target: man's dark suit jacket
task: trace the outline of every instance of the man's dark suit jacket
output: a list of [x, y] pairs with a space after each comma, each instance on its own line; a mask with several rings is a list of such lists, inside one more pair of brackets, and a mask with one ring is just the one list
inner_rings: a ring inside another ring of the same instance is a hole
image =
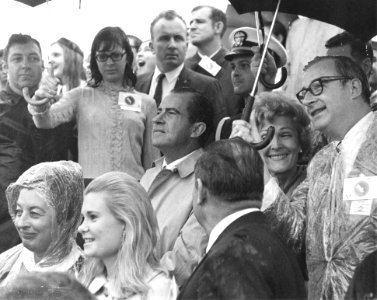
[[217, 73], [215, 77], [212, 75], [199, 65], [201, 58], [197, 53], [193, 56], [189, 58], [185, 61], [185, 65], [192, 70], [201, 74], [215, 78], [218, 80], [221, 87], [227, 115], [229, 116], [233, 116], [241, 112], [244, 107], [244, 101], [241, 96], [234, 94], [233, 85], [231, 79], [231, 67], [230, 62], [225, 59], [227, 52], [223, 47], [211, 59], [215, 62], [220, 66], [221, 66], [221, 70]]
[[[214, 121], [215, 129], [220, 119], [221, 119], [225, 116], [225, 107], [219, 82], [215, 79], [198, 73], [191, 70], [186, 67], [184, 67], [179, 75], [176, 83], [175, 88], [189, 87], [201, 93], [206, 97], [213, 103], [214, 113]], [[137, 79], [137, 82], [134, 88], [138, 91], [148, 94], [150, 89], [153, 73], [140, 75]]]
[[195, 270], [182, 289], [177, 299], [274, 299], [278, 298], [295, 299], [305, 299], [306, 295], [302, 274], [292, 253], [271, 231], [264, 215], [260, 212], [252, 212], [241, 217], [228, 226], [221, 234]]

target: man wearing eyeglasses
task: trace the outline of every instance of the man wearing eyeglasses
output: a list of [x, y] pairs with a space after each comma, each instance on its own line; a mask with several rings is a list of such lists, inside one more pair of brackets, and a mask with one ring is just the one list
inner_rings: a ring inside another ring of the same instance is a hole
[[[308, 285], [309, 299], [343, 299], [355, 269], [366, 256], [377, 249], [377, 115], [371, 112], [369, 101], [370, 92], [367, 77], [361, 68], [348, 57], [336, 56], [314, 58], [305, 68], [303, 80], [304, 86], [297, 94], [298, 99], [307, 109], [315, 129], [319, 130], [329, 138], [330, 143], [316, 154], [309, 165], [306, 179], [293, 193], [290, 199], [280, 190], [276, 181], [271, 177], [265, 188], [264, 201], [272, 204], [266, 209], [275, 214], [284, 226], [288, 241], [302, 248], [306, 242], [309, 281]], [[237, 120], [238, 124], [233, 131], [233, 135], [244, 137], [247, 141], [255, 141], [256, 137], [250, 134], [251, 125]]]

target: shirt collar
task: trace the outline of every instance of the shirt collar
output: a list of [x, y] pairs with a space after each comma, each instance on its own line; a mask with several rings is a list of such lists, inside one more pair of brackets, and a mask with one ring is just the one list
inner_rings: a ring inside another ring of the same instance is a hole
[[[208, 56], [208, 57], [212, 59], [222, 48], [223, 47], [219, 47], [215, 52]], [[203, 58], [201, 57], [205, 56], [207, 55], [203, 55], [198, 52], [200, 51], [197, 52], [200, 58]]]
[[177, 164], [178, 165], [188, 157], [190, 156], [192, 152], [188, 154], [183, 157], [180, 158], [168, 164], [166, 161], [166, 159], [164, 156], [162, 167], [170, 170], [173, 170], [177, 168]]
[[20, 259], [21, 259], [23, 264], [27, 271], [32, 272], [32, 271], [45, 272], [49, 271], [62, 272], [66, 272], [73, 267], [78, 260], [81, 255], [81, 252], [76, 245], [73, 245], [71, 251], [68, 256], [63, 259], [60, 263], [49, 266], [40, 266], [39, 263], [35, 263], [34, 257], [34, 253], [26, 248], [23, 248]]
[[221, 234], [228, 226], [242, 216], [252, 212], [259, 211], [261, 211], [257, 208], [248, 208], [236, 212], [227, 216], [215, 225], [210, 234], [206, 250], [206, 254], [208, 252]]
[[[167, 81], [169, 83], [177, 79], [179, 75], [184, 67], [184, 63], [182, 63], [182, 64], [173, 70], [168, 72], [164, 73]], [[153, 76], [153, 80], [156, 81], [159, 75], [163, 73], [158, 69], [157, 65]]]
[[200, 149], [195, 150], [189, 154], [169, 164], [166, 164], [165, 157], [163, 157], [154, 162], [154, 166], [162, 168], [166, 167], [167, 169], [172, 170], [172, 171], [177, 170], [181, 178], [187, 177], [188, 176], [194, 172], [195, 163], [199, 158], [203, 152], [203, 148], [198, 148]]
[[354, 162], [362, 144], [365, 140], [367, 131], [373, 120], [374, 115], [371, 111], [361, 119], [347, 132], [345, 136], [341, 142], [340, 147], [343, 157], [345, 164], [345, 173], [346, 177], [351, 171], [353, 167]]

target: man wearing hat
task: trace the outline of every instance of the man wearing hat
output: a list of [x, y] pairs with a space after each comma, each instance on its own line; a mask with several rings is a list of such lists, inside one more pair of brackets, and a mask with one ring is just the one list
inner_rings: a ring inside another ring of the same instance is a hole
[[[257, 32], [256, 28], [246, 27], [242, 27], [236, 29], [231, 32], [229, 39], [232, 48], [230, 52], [225, 55], [225, 59], [229, 61], [231, 66], [231, 78], [235, 94], [239, 95], [243, 98], [244, 106], [248, 100], [254, 84], [255, 78], [260, 61], [261, 55], [259, 51]], [[262, 66], [261, 74], [266, 82], [273, 83], [276, 75], [277, 69], [285, 65], [287, 61], [287, 55], [283, 46], [273, 37], [271, 37], [266, 56]], [[220, 121], [216, 130], [216, 140], [228, 138], [231, 132], [233, 120], [240, 119], [241, 113], [231, 118], [225, 117]], [[264, 91], [269, 90], [258, 82], [258, 91]]]

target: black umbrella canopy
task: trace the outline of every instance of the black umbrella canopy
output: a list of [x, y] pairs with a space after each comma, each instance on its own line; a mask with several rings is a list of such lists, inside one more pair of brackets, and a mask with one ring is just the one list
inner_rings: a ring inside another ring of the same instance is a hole
[[16, 0], [14, 1], [20, 2], [24, 4], [28, 5], [32, 7], [34, 7], [52, 0]]
[[[337, 26], [357, 36], [365, 41], [369, 40], [377, 34], [377, 0], [282, 0], [279, 11], [287, 13], [301, 15]], [[256, 11], [274, 11], [279, 0], [228, 0], [239, 14]]]

